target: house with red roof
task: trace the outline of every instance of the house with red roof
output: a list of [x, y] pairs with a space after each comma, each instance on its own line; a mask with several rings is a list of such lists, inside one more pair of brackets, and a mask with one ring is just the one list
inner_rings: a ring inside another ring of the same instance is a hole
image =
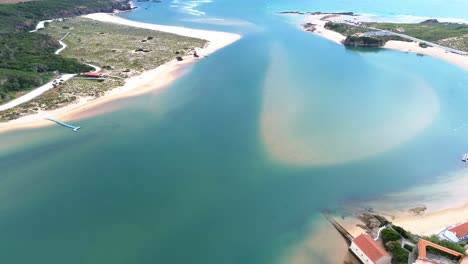
[[448, 239], [454, 242], [468, 241], [468, 222], [465, 222], [465, 223], [458, 225], [448, 229], [444, 232], [444, 236]]
[[350, 249], [354, 254], [362, 263], [367, 264], [391, 264], [391, 257], [372, 237], [366, 234], [361, 234], [353, 240], [351, 244]]
[[103, 77], [103, 74], [99, 72], [86, 72], [85, 71], [84, 76], [88, 77], [99, 78]]
[[464, 255], [461, 253], [447, 248], [429, 241], [423, 239], [419, 239], [418, 246], [418, 253], [419, 253], [418, 257], [414, 263], [412, 264], [437, 264], [452, 263], [451, 261], [447, 262], [447, 259], [434, 258], [427, 255], [427, 248], [430, 247], [437, 250], [454, 256], [458, 258], [462, 258], [460, 264], [464, 264], [468, 263], [468, 258], [464, 258]]

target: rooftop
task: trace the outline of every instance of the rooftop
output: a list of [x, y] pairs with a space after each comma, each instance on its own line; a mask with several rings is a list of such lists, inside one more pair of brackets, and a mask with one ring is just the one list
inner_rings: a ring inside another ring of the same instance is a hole
[[365, 234], [361, 234], [353, 240], [353, 243], [363, 251], [366, 255], [370, 259], [374, 262], [376, 262], [383, 257], [388, 256], [390, 255], [373, 239], [369, 235]]
[[449, 229], [451, 232], [455, 233], [458, 238], [461, 238], [467, 235], [468, 235], [468, 222], [466, 222], [462, 224]]

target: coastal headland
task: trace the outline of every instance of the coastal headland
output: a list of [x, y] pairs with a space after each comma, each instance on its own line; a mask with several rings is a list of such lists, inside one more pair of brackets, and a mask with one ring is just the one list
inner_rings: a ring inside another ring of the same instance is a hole
[[[240, 35], [223, 32], [194, 29], [137, 22], [121, 18], [114, 14], [104, 13], [96, 13], [83, 16], [87, 19], [90, 19], [100, 23], [107, 23], [168, 33], [191, 38], [201, 39], [207, 41], [204, 47], [196, 48], [196, 57], [193, 53], [189, 54], [180, 54], [176, 59], [172, 59], [155, 68], [142, 71], [139, 75], [131, 76], [123, 81], [121, 86], [106, 91], [98, 97], [90, 96], [80, 96], [72, 103], [56, 109], [46, 110], [39, 110], [34, 114], [26, 115], [17, 119], [6, 122], [0, 123], [0, 132], [4, 132], [21, 129], [27, 129], [50, 125], [52, 124], [44, 120], [45, 117], [52, 117], [68, 121], [73, 120], [78, 117], [83, 117], [83, 112], [86, 112], [85, 116], [93, 116], [92, 109], [114, 100], [137, 95], [163, 88], [168, 85], [181, 75], [178, 72], [183, 66], [191, 64], [240, 39]], [[92, 61], [97, 64], [101, 63]]]
[[468, 47], [465, 45], [468, 34], [468, 25], [464, 24], [452, 23], [446, 22], [442, 23], [434, 19], [427, 20], [420, 23], [385, 23], [370, 21], [368, 17], [355, 14], [351, 12], [337, 13], [307, 12], [294, 11], [281, 13], [288, 15], [299, 15], [304, 17], [302, 27], [306, 31], [312, 32], [327, 39], [346, 46], [374, 47], [378, 47], [430, 56], [438, 58], [454, 64], [468, 71]]

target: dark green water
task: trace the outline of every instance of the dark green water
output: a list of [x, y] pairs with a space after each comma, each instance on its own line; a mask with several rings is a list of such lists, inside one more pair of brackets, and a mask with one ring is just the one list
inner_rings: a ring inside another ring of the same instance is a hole
[[[296, 29], [272, 15], [262, 14], [259, 28], [235, 29], [246, 32], [244, 39], [195, 64], [190, 72], [162, 91], [110, 103], [113, 112], [74, 122], [83, 127], [77, 134], [58, 126], [0, 135], [0, 263], [26, 263], [276, 263], [289, 262], [287, 256], [294, 247], [310, 236], [310, 226], [320, 221], [319, 210], [338, 209], [346, 202], [371, 198], [427, 182], [460, 168], [459, 157], [468, 147], [465, 137], [468, 121], [464, 112], [468, 95], [468, 76], [464, 70], [435, 59], [391, 51], [365, 52], [350, 50]], [[273, 156], [271, 147], [265, 139], [265, 132], [274, 132], [273, 142], [282, 146], [298, 146], [301, 157], [306, 157], [305, 162], [292, 161], [289, 151]], [[312, 253], [307, 263], [334, 263]], [[263, 127], [266, 114], [272, 121]]]

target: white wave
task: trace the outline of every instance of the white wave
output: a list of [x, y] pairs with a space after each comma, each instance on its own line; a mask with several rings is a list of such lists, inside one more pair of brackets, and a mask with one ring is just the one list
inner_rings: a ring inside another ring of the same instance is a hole
[[181, 19], [181, 21], [196, 23], [210, 24], [214, 25], [231, 26], [253, 26], [254, 24], [250, 22], [243, 20], [233, 19], [213, 18], [188, 18], [186, 19]]
[[211, 0], [195, 0], [187, 1], [173, 0], [170, 6], [174, 8], [177, 8], [184, 13], [196, 16], [199, 16], [206, 15], [206, 13], [197, 9], [204, 4], [210, 3], [213, 1]]

